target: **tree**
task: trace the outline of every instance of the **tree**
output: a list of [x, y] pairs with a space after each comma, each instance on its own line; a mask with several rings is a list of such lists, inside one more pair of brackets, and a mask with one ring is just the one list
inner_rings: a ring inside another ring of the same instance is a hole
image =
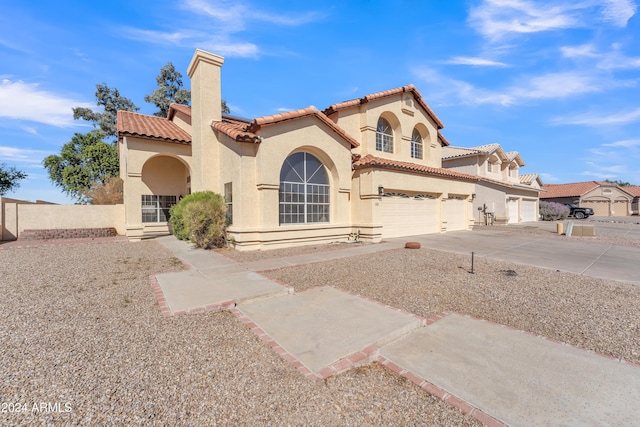
[[167, 117], [170, 104], [173, 103], [188, 105], [190, 101], [190, 91], [182, 87], [182, 74], [176, 70], [172, 63], [168, 62], [165, 66], [161, 68], [160, 73], [156, 78], [158, 88], [144, 98], [146, 102], [151, 103], [157, 106], [159, 110], [153, 115], [161, 117]]
[[123, 203], [123, 181], [120, 177], [112, 176], [107, 178], [104, 183], [94, 182], [88, 190], [82, 191], [82, 197], [86, 199], [91, 205], [114, 205]]
[[27, 174], [23, 172], [18, 170], [14, 167], [7, 167], [5, 163], [0, 163], [0, 196], [4, 195], [11, 191], [15, 191], [19, 186], [19, 181], [27, 178]]
[[105, 84], [96, 84], [97, 89], [95, 94], [97, 101], [97, 105], [103, 107], [103, 111], [96, 112], [88, 108], [80, 107], [73, 108], [73, 115], [74, 119], [82, 119], [93, 123], [94, 128], [100, 129], [106, 138], [111, 138], [115, 141], [117, 130], [116, 131], [117, 110], [134, 111], [140, 110], [132, 101], [127, 98], [121, 96], [118, 89], [111, 89]]
[[119, 167], [117, 145], [103, 141], [104, 134], [100, 131], [95, 130], [85, 134], [75, 133], [71, 141], [63, 146], [60, 155], [51, 155], [44, 159], [43, 163], [49, 174], [51, 181], [69, 195], [80, 200], [85, 199], [84, 194], [96, 183], [105, 184], [110, 177], [119, 175]]
[[628, 182], [620, 180], [612, 180], [606, 179], [605, 182], [613, 183], [616, 184], [621, 187], [631, 186], [633, 185]]

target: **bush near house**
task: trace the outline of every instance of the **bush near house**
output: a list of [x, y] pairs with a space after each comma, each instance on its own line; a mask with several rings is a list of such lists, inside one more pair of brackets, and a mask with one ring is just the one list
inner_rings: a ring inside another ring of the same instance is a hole
[[543, 220], [548, 221], [563, 220], [567, 218], [570, 211], [569, 207], [563, 204], [552, 202], [540, 201], [540, 206], [539, 211], [541, 216]]
[[226, 242], [225, 236], [226, 222], [226, 206], [221, 195], [208, 191], [198, 192], [188, 195], [170, 209], [170, 222], [174, 235], [181, 240], [188, 240], [200, 248], [223, 247]]

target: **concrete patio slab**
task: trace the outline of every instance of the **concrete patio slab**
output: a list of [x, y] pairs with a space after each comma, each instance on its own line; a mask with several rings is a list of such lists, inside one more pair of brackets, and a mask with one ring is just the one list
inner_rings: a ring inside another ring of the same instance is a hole
[[283, 297], [240, 304], [237, 308], [263, 330], [282, 347], [313, 372], [318, 373], [324, 368], [373, 344], [380, 346], [400, 337], [420, 327], [422, 321], [417, 317], [344, 292], [331, 287], [321, 287]]
[[287, 294], [289, 289], [253, 272], [248, 272], [225, 275], [221, 275], [215, 278], [207, 278], [194, 269], [180, 272], [161, 274], [155, 277], [164, 295], [168, 307], [172, 313], [191, 310], [195, 308], [221, 304], [230, 301], [237, 303], [254, 299]]
[[381, 349], [380, 355], [510, 426], [532, 426], [636, 425], [640, 419], [640, 367], [613, 360], [596, 354], [491, 323], [451, 314]]

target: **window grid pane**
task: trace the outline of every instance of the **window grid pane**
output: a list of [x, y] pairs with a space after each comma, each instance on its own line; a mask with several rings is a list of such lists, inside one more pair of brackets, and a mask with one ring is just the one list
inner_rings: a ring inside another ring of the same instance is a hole
[[421, 136], [417, 130], [414, 130], [412, 137], [411, 144], [411, 158], [422, 159], [423, 157], [423, 141]]
[[169, 211], [172, 206], [176, 204], [176, 196], [142, 195], [141, 202], [142, 207], [141, 211], [142, 221], [143, 223], [162, 222], [167, 222], [169, 219]]
[[304, 170], [302, 174], [297, 174], [295, 181], [289, 180], [293, 178], [290, 172], [291, 162], [285, 161], [281, 174], [281, 179], [279, 195], [279, 218], [280, 224], [299, 224], [323, 222], [329, 222], [330, 202], [329, 187], [324, 166], [312, 155], [306, 153], [297, 153], [291, 156], [299, 156], [303, 154], [303, 159]]

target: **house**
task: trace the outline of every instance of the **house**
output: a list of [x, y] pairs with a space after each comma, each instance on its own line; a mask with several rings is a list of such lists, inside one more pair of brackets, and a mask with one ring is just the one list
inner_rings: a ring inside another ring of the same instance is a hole
[[632, 214], [632, 203], [635, 197], [626, 189], [629, 187], [620, 187], [616, 183], [608, 182], [588, 181], [586, 182], [581, 182], [562, 184], [551, 184], [543, 185], [543, 188], [546, 192], [541, 195], [541, 200], [560, 203], [573, 203], [581, 207], [593, 209], [595, 216], [627, 216]]
[[172, 105], [166, 118], [119, 111], [117, 125], [121, 177], [124, 181], [125, 225], [127, 235], [132, 241], [168, 232], [168, 209], [185, 195], [195, 191], [211, 190], [224, 196], [229, 210], [228, 234], [239, 250], [265, 249], [321, 242], [344, 241], [356, 234], [363, 241], [378, 242], [385, 238], [469, 229], [473, 223], [472, 201], [478, 177], [442, 167], [442, 151], [449, 144], [440, 132], [443, 125], [415, 87], [410, 85], [335, 104], [321, 111], [313, 107], [248, 120], [222, 114], [220, 71], [225, 58], [197, 49], [187, 70], [191, 83], [192, 106]]
[[640, 186], [627, 186], [623, 189], [633, 196], [631, 207], [631, 215], [640, 215]]
[[542, 183], [537, 174], [519, 175], [519, 171], [525, 164], [518, 152], [505, 152], [499, 144], [494, 143], [470, 148], [447, 146], [443, 147], [442, 164], [445, 168], [477, 176], [478, 180], [475, 186], [473, 204], [476, 224], [533, 222], [538, 220], [539, 213], [538, 201]]

